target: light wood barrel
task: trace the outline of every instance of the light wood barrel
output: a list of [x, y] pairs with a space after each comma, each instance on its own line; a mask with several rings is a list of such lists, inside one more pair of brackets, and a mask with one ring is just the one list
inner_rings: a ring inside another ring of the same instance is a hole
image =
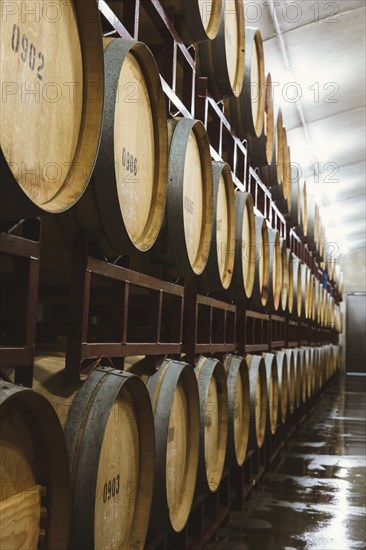
[[290, 211], [292, 223], [293, 226], [298, 228], [301, 223], [301, 217], [300, 186], [299, 165], [291, 165], [290, 168], [291, 185], [292, 191], [291, 190], [292, 196], [291, 207]]
[[301, 368], [301, 403], [305, 403], [307, 399], [307, 355], [304, 348], [297, 348], [298, 352], [297, 357], [298, 355], [298, 361]]
[[285, 128], [282, 129], [283, 135], [282, 141], [283, 145], [282, 153], [283, 155], [283, 181], [282, 179], [283, 195], [287, 202], [287, 211], [291, 213], [292, 207], [292, 185], [291, 162], [290, 149], [288, 145], [287, 138], [287, 133]]
[[144, 43], [115, 38], [104, 39], [105, 87], [104, 115], [100, 148], [91, 184], [78, 204], [62, 218], [62, 232], [69, 242], [81, 228], [95, 241], [105, 256], [115, 256], [136, 251], [145, 252], [150, 249], [158, 237], [164, 217], [167, 186], [168, 140], [165, 100], [156, 63], [150, 50]]
[[301, 318], [303, 312], [302, 289], [302, 264], [299, 258], [293, 255], [293, 278], [294, 300], [294, 313], [297, 318]]
[[294, 392], [291, 388], [291, 365], [293, 364], [294, 381], [294, 385], [295, 389], [293, 397], [294, 401], [293, 406], [290, 399], [290, 411], [292, 405], [293, 407], [293, 410], [300, 407], [301, 403], [301, 393], [302, 389], [301, 385], [302, 383], [301, 360], [297, 347], [291, 349], [287, 349], [285, 350], [287, 357], [289, 367], [290, 371], [290, 392]]
[[289, 379], [288, 366], [287, 355], [282, 351], [278, 351], [276, 354], [277, 367], [278, 377], [278, 385], [279, 407], [279, 420], [282, 424], [286, 422], [288, 408], [289, 396], [289, 387], [288, 389]]
[[287, 249], [287, 260], [289, 277], [288, 288], [288, 302], [287, 307], [288, 311], [291, 315], [296, 312], [296, 305], [297, 307], [295, 296], [295, 285], [294, 281], [296, 276], [295, 271], [293, 259], [293, 255], [290, 249]]
[[306, 381], [307, 395], [307, 399], [310, 399], [312, 395], [312, 379], [313, 373], [312, 375], [313, 365], [313, 358], [312, 354], [311, 349], [310, 347], [304, 347], [305, 356], [306, 372]]
[[300, 198], [301, 220], [301, 227], [302, 233], [305, 237], [307, 236], [308, 226], [308, 219], [307, 196], [307, 188], [306, 181], [304, 180], [300, 180]]
[[282, 186], [283, 180], [283, 149], [284, 145], [283, 140], [283, 121], [282, 112], [280, 108], [277, 114], [275, 130], [274, 132], [273, 149], [272, 161], [270, 167], [270, 186]]
[[225, 0], [222, 5], [222, 11], [219, 29], [216, 37], [212, 40], [200, 44], [199, 49], [199, 63], [198, 68], [200, 76], [204, 76], [208, 77], [208, 86], [211, 93], [216, 100], [220, 100], [227, 96], [239, 96], [241, 92], [244, 80], [245, 25], [243, 0]]
[[307, 197], [306, 201], [307, 203], [307, 229], [306, 234], [308, 246], [311, 251], [316, 251], [316, 236], [317, 228], [316, 230], [317, 216], [317, 206], [315, 196], [307, 192]]
[[245, 358], [239, 356], [227, 355], [224, 362], [224, 366], [227, 374], [228, 400], [228, 429], [227, 452], [227, 461], [230, 466], [241, 466], [244, 462], [246, 455], [248, 443], [250, 420], [250, 398], [248, 368], [247, 363]]
[[264, 217], [255, 215], [256, 237], [256, 247], [255, 270], [255, 274], [253, 290], [253, 298], [254, 304], [260, 307], [265, 307], [267, 303], [269, 284], [269, 241], [268, 226]]
[[186, 0], [162, 0], [162, 4], [168, 13], [172, 12], [174, 15], [174, 24], [177, 28], [180, 35], [186, 44], [192, 44], [197, 42], [201, 42], [214, 39], [217, 35], [219, 29], [221, 18], [223, 0], [196, 0], [187, 2]]
[[232, 280], [235, 258], [235, 233], [236, 229], [235, 206], [235, 198], [234, 185], [230, 168], [228, 164], [219, 162], [213, 162], [213, 222], [211, 246], [207, 264], [202, 277], [202, 284], [205, 289], [210, 291], [228, 289]]
[[264, 353], [263, 355], [265, 363], [267, 388], [267, 414], [268, 424], [271, 434], [274, 435], [276, 431], [279, 414], [279, 385], [277, 365], [277, 360], [275, 355], [271, 353]]
[[318, 389], [321, 390], [324, 384], [324, 362], [325, 364], [324, 357], [324, 351], [323, 346], [319, 347], [319, 353], [318, 372]]
[[90, 179], [99, 145], [103, 111], [103, 54], [99, 14], [96, 2], [90, 2], [86, 11], [83, 0], [73, 0], [67, 5], [59, 1], [53, 3], [53, 9], [48, 9], [41, 3], [32, 0], [22, 4], [15, 3], [3, 16], [1, 36], [1, 77], [3, 98], [1, 109], [0, 141], [1, 147], [0, 169], [1, 217], [3, 221], [35, 216], [43, 212], [59, 213], [69, 208], [80, 198]]
[[[287, 350], [276, 351], [279, 372], [280, 374], [280, 369], [287, 369], [287, 388], [288, 392], [287, 397], [288, 410], [291, 415], [294, 411], [295, 405], [295, 396], [296, 392], [295, 375], [295, 368], [293, 354], [291, 353], [287, 353]], [[283, 371], [281, 375], [283, 378]]]
[[229, 119], [237, 130], [240, 136], [251, 136], [254, 138], [258, 138], [263, 134], [266, 87], [264, 66], [264, 57], [262, 37], [258, 28], [246, 27], [245, 32], [245, 69], [243, 86], [239, 97], [230, 97], [225, 102], [225, 108], [228, 114]]
[[198, 387], [193, 368], [185, 363], [166, 359], [155, 374], [149, 375], [146, 369], [140, 372], [149, 392], [154, 414], [155, 438], [154, 489], [150, 522], [151, 529], [156, 533], [179, 532], [186, 526], [193, 500], [197, 476], [199, 451], [199, 425], [200, 421]]
[[310, 270], [306, 264], [302, 263], [301, 266], [301, 317], [304, 319], [309, 319], [310, 305], [310, 277], [311, 273]]
[[273, 154], [274, 132], [273, 96], [272, 81], [270, 73], [268, 73], [266, 81], [265, 92], [264, 117], [262, 134], [258, 137], [247, 136], [250, 161], [251, 165], [255, 167], [268, 167], [271, 163]]
[[195, 371], [198, 383], [200, 403], [200, 450], [197, 485], [198, 489], [207, 489], [213, 493], [217, 490], [222, 477], [226, 454], [228, 426], [228, 393], [225, 369], [220, 361], [212, 358], [200, 357], [196, 366]]
[[150, 398], [145, 385], [138, 376], [108, 367], [97, 367], [85, 382], [67, 382], [64, 376], [65, 358], [61, 356], [42, 356], [35, 359], [35, 390], [50, 399], [64, 427], [73, 489], [72, 525], [70, 548], [74, 550], [82, 548], [123, 548], [143, 546], [147, 534], [153, 490], [154, 447], [154, 424]]
[[282, 267], [281, 244], [278, 230], [268, 228], [269, 249], [269, 277], [268, 298], [266, 306], [272, 311], [277, 311], [279, 308], [282, 296], [282, 284], [283, 280], [282, 271]]
[[66, 448], [62, 429], [56, 413], [47, 399], [31, 390], [0, 380], [0, 406], [1, 422], [0, 455], [1, 490], [0, 499], [0, 547], [9, 550], [35, 550], [41, 547], [50, 550], [68, 550], [71, 505], [69, 490], [70, 482]]
[[189, 119], [168, 120], [168, 129], [170, 137], [170, 144], [168, 174], [168, 185], [166, 215], [166, 222], [169, 250], [174, 262], [175, 269], [180, 276], [195, 275], [200, 275], [207, 264], [211, 242], [213, 218], [213, 171], [208, 137], [202, 122]]
[[288, 305], [290, 286], [290, 272], [288, 258], [287, 248], [287, 244], [286, 239], [280, 237], [280, 244], [281, 278], [280, 299], [279, 306], [279, 310], [284, 313], [287, 311]]
[[230, 293], [235, 300], [249, 299], [252, 295], [253, 291], [255, 275], [257, 248], [256, 250], [256, 228], [254, 212], [254, 206], [252, 194], [244, 192], [237, 192], [235, 200], [236, 220], [235, 257], [234, 271], [230, 288]]
[[247, 355], [246, 358], [249, 369], [250, 395], [250, 420], [249, 443], [249, 449], [254, 450], [257, 448], [262, 448], [265, 436], [267, 415], [267, 387], [265, 363], [263, 357], [255, 355]]

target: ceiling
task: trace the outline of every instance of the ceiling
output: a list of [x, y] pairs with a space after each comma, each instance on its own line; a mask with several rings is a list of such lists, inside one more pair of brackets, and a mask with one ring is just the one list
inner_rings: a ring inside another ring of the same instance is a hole
[[366, 0], [339, 0], [332, 2], [325, 0], [245, 0], [246, 25], [260, 28], [264, 42], [266, 70], [270, 72], [275, 85], [274, 90], [275, 105], [282, 109], [291, 149], [291, 161], [299, 164], [309, 190], [317, 195], [318, 202], [324, 206], [320, 211], [327, 228], [328, 241], [334, 241], [341, 252], [366, 247], [366, 225], [365, 138], [366, 133], [365, 114], [366, 97], [365, 92], [365, 49]]

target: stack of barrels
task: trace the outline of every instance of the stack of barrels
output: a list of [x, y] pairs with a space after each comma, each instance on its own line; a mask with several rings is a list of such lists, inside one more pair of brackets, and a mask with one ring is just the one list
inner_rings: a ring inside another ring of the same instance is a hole
[[[203, 292], [224, 291], [227, 299], [264, 311], [285, 313], [342, 331], [342, 314], [324, 281], [287, 248], [286, 237], [255, 212], [252, 194], [235, 190], [231, 169], [226, 162], [212, 162], [208, 135], [201, 120], [168, 116], [159, 71], [151, 49], [142, 42], [117, 38], [102, 38], [97, 3], [89, 3], [86, 16], [82, 0], [73, 0], [70, 10], [51, 25], [45, 16], [23, 24], [22, 6], [8, 15], [2, 26], [1, 75], [5, 84], [0, 126], [1, 222], [5, 227], [25, 218], [42, 215], [44, 225], [52, 214], [66, 244], [85, 233], [103, 258], [135, 254], [160, 262], [179, 277], [197, 277]], [[196, 493], [216, 492], [226, 467], [238, 467], [330, 379], [341, 364], [338, 345], [315, 348], [300, 348], [248, 356], [200, 357], [195, 365], [165, 358], [155, 370], [143, 359], [132, 358], [125, 372], [101, 365], [83, 382], [71, 382], [64, 378], [64, 356], [37, 357], [33, 392], [4, 381], [0, 383], [1, 430], [0, 451], [4, 487], [1, 494], [0, 548], [73, 548], [142, 548], [148, 533], [177, 533], [185, 528]], [[342, 277], [336, 264], [325, 257], [325, 238], [318, 208], [300, 200], [306, 192], [291, 168], [290, 151], [281, 111], [274, 112], [271, 75], [265, 73], [262, 38], [258, 29], [245, 27], [243, 0], [194, 1], [162, 0], [166, 13], [173, 13], [176, 26], [187, 44], [197, 43], [199, 75], [206, 77], [213, 98], [223, 100], [225, 113], [240, 138], [248, 141], [248, 154], [281, 211], [301, 226], [310, 246], [325, 260], [328, 275], [341, 289]]]
[[27, 540], [27, 548], [34, 548], [42, 541], [51, 549], [116, 547], [143, 547], [147, 534], [180, 533], [186, 526], [196, 493], [216, 493], [226, 467], [238, 468], [253, 451], [262, 446], [311, 399], [315, 396], [341, 366], [340, 346], [328, 345], [320, 347], [305, 347], [247, 356], [227, 355], [221, 359], [200, 356], [194, 368], [184, 362], [166, 359], [153, 371], [142, 357], [128, 358], [126, 372], [102, 366], [94, 370], [85, 382], [71, 382], [64, 378], [64, 356], [42, 356], [36, 357], [34, 391], [6, 382], [0, 382], [2, 430], [0, 450], [3, 475], [6, 481], [1, 496], [0, 546], [12, 549], [21, 547], [20, 541]]

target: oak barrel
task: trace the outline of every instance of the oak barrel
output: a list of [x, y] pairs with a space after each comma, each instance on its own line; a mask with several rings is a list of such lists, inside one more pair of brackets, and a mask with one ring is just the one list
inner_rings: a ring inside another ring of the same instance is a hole
[[280, 305], [282, 294], [282, 284], [283, 280], [282, 271], [282, 267], [281, 244], [278, 230], [272, 228], [268, 228], [269, 256], [269, 276], [268, 297], [266, 306], [272, 311], [277, 311]]
[[214, 39], [217, 35], [219, 29], [221, 18], [223, 0], [195, 0], [191, 1], [183, 0], [162, 0], [161, 3], [168, 13], [172, 12], [174, 16], [174, 24], [177, 28], [179, 33], [185, 43], [190, 44]]
[[197, 477], [199, 450], [199, 438], [200, 408], [197, 381], [192, 367], [186, 363], [166, 359], [155, 373], [151, 375], [142, 362], [140, 371], [133, 369], [133, 372], [139, 372], [146, 384], [150, 397], [154, 414], [155, 438], [154, 488], [150, 524], [152, 530], [157, 533], [180, 532], [185, 526], [191, 509]]
[[267, 413], [267, 387], [265, 363], [263, 357], [256, 355], [247, 355], [246, 358], [249, 369], [250, 395], [250, 415], [249, 446], [249, 450], [254, 450], [263, 446], [266, 429]]
[[225, 357], [224, 365], [227, 376], [228, 398], [228, 429], [227, 452], [227, 461], [230, 466], [241, 466], [244, 462], [246, 455], [248, 443], [250, 420], [250, 398], [248, 368], [245, 357], [235, 356], [230, 354]]
[[282, 186], [283, 180], [283, 121], [282, 112], [280, 108], [277, 114], [274, 134], [273, 145], [273, 151], [271, 165], [270, 163], [269, 176], [270, 180], [269, 181], [270, 186]]
[[248, 135], [254, 138], [259, 138], [263, 132], [266, 86], [264, 66], [264, 57], [262, 37], [258, 28], [246, 27], [245, 32], [245, 41], [244, 82], [239, 96], [227, 98], [225, 105], [229, 119], [240, 135], [244, 137]]
[[200, 406], [200, 445], [197, 488], [214, 492], [218, 489], [222, 477], [226, 454], [228, 426], [228, 393], [225, 369], [219, 359], [208, 358], [201, 356], [198, 361], [195, 370], [198, 383]]
[[276, 357], [278, 377], [278, 386], [279, 408], [279, 422], [284, 423], [286, 422], [288, 406], [289, 398], [289, 390], [288, 386], [289, 382], [288, 367], [287, 355], [280, 351], [276, 353]]
[[290, 277], [288, 261], [287, 254], [287, 244], [286, 239], [280, 237], [280, 250], [281, 272], [281, 285], [280, 289], [281, 294], [279, 304], [279, 310], [282, 312], [286, 312], [288, 307], [289, 289]]
[[309, 347], [304, 346], [304, 350], [305, 354], [306, 376], [306, 378], [307, 398], [310, 399], [312, 395], [312, 388], [313, 366], [313, 358], [312, 349]]
[[252, 195], [249, 193], [237, 191], [235, 200], [236, 220], [235, 253], [235, 260], [232, 280], [230, 288], [230, 292], [235, 300], [248, 299], [252, 297], [255, 276], [256, 260], [257, 251], [256, 246], [256, 228], [254, 212], [254, 205]]
[[[287, 258], [288, 274], [288, 290], [287, 309], [291, 316], [294, 310], [294, 302], [295, 304], [294, 297], [294, 276], [295, 274], [293, 262], [293, 255], [290, 249], [286, 249]], [[283, 311], [285, 311], [283, 307]], [[295, 306], [296, 309], [296, 303]]]
[[1, 174], [0, 187], [1, 201], [0, 212], [2, 221], [35, 216], [43, 212], [60, 213], [71, 207], [83, 194], [92, 173], [99, 145], [103, 111], [103, 51], [98, 7], [96, 2], [89, 2], [87, 11], [83, 0], [74, 0], [66, 4], [59, 1], [53, 3], [53, 10], [36, 1], [32, 0], [23, 4], [15, 4], [4, 13], [1, 34], [1, 52], [0, 79], [3, 84], [0, 132], [0, 170]]
[[290, 149], [288, 145], [287, 137], [287, 133], [285, 127], [282, 130], [283, 135], [282, 139], [282, 143], [283, 167], [283, 176], [282, 183], [284, 199], [286, 199], [287, 203], [287, 212], [291, 213], [292, 207], [292, 183], [291, 162]]
[[284, 350], [287, 356], [287, 359], [289, 371], [289, 402], [290, 412], [293, 413], [296, 407], [300, 407], [301, 393], [301, 371], [300, 367], [301, 365], [298, 359], [298, 352], [296, 348]]
[[253, 293], [252, 297], [255, 305], [259, 307], [266, 306], [268, 297], [269, 283], [269, 236], [267, 223], [264, 217], [255, 215], [256, 239], [255, 275], [254, 280]]
[[158, 236], [164, 217], [167, 187], [168, 141], [165, 101], [157, 66], [150, 50], [145, 44], [119, 38], [104, 40], [105, 88], [104, 115], [100, 148], [91, 184], [78, 204], [62, 218], [62, 232], [69, 242], [81, 228], [95, 241], [105, 256], [115, 256], [136, 251], [145, 252], [151, 248]]
[[[208, 261], [212, 234], [213, 214], [213, 170], [207, 133], [201, 121], [195, 120], [182, 118], [167, 121], [170, 140], [168, 171], [168, 183], [166, 213], [166, 227], [169, 251], [174, 263], [175, 269], [180, 276], [195, 275], [201, 275]], [[159, 247], [166, 248], [165, 243]]]
[[69, 382], [64, 378], [65, 357], [61, 356], [38, 356], [35, 363], [35, 390], [47, 397], [55, 408], [63, 426], [69, 459], [71, 482], [73, 487], [71, 549], [89, 548], [97, 550], [108, 547], [122, 549], [130, 547], [142, 548], [147, 534], [153, 489], [154, 447], [154, 424], [150, 398], [145, 385], [138, 376], [108, 367], [97, 367], [84, 382]]
[[271, 353], [264, 353], [263, 355], [266, 371], [267, 393], [267, 414], [268, 424], [271, 434], [275, 434], [279, 415], [279, 383], [277, 365], [277, 360], [275, 355]]
[[273, 100], [272, 79], [269, 72], [266, 79], [263, 128], [260, 136], [258, 137], [247, 136], [250, 161], [251, 165], [255, 167], [268, 167], [272, 162], [274, 138], [274, 123]]
[[71, 505], [69, 491], [70, 481], [66, 448], [63, 432], [58, 418], [53, 408], [46, 398], [28, 389], [0, 380], [0, 387], [0, 469], [1, 483], [0, 506], [0, 547], [7, 550], [35, 550], [40, 547], [50, 550], [67, 550], [70, 530], [70, 517]]
[[209, 291], [218, 290], [226, 290], [230, 285], [233, 275], [235, 256], [235, 233], [236, 223], [234, 183], [232, 177], [231, 170], [228, 164], [220, 162], [213, 162], [213, 221], [211, 245], [207, 264], [203, 273], [202, 281], [203, 287]]
[[301, 318], [303, 314], [302, 285], [302, 264], [299, 258], [293, 255], [293, 278], [294, 300], [294, 313], [297, 318]]
[[216, 37], [212, 40], [199, 44], [199, 62], [198, 66], [199, 76], [208, 77], [208, 86], [211, 93], [216, 100], [220, 100], [225, 97], [234, 95], [238, 97], [242, 89], [244, 78], [245, 25], [243, 0], [225, 0], [222, 5], [221, 19], [219, 29]]

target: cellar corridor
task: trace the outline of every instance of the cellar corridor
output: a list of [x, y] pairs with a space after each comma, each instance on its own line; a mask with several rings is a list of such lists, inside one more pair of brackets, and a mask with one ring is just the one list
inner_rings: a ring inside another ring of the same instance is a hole
[[267, 474], [258, 488], [253, 490], [242, 512], [231, 512], [229, 522], [217, 531], [215, 538], [206, 546], [207, 550], [331, 550], [364, 548], [366, 537], [366, 470], [365, 466], [366, 426], [365, 420], [366, 400], [366, 377], [340, 375], [326, 390], [324, 397], [316, 404], [313, 414], [293, 436], [284, 452], [280, 456], [272, 472]]

